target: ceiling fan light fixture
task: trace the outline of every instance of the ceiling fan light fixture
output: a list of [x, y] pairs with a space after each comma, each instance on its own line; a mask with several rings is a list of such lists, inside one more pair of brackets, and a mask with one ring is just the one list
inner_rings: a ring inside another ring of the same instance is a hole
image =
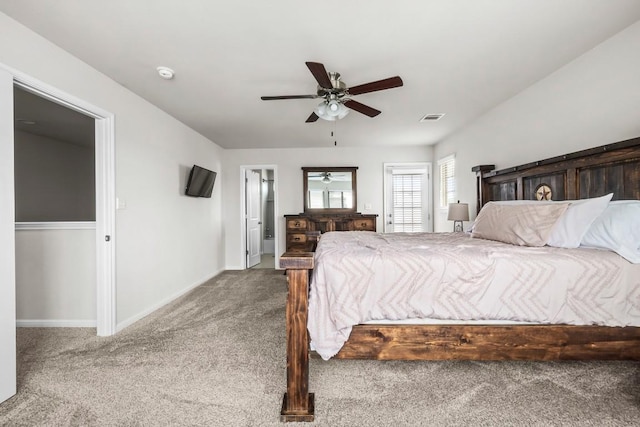
[[344, 118], [348, 114], [350, 110], [337, 100], [333, 99], [328, 101], [324, 101], [319, 104], [314, 111], [317, 116], [323, 120], [332, 121], [338, 120]]

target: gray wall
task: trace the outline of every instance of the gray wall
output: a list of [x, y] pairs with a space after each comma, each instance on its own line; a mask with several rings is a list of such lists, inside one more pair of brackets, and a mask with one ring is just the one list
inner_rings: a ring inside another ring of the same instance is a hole
[[88, 145], [74, 144], [16, 130], [15, 135], [15, 178], [16, 222], [75, 221], [95, 221], [95, 176], [94, 145], [91, 140]]

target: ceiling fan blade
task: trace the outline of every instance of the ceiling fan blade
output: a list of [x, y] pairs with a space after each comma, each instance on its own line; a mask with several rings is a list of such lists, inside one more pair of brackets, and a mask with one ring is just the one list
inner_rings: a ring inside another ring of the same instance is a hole
[[318, 98], [318, 95], [286, 95], [284, 96], [261, 96], [262, 101], [263, 100], [276, 100], [295, 99], [313, 99]]
[[318, 120], [319, 117], [314, 112], [309, 116], [305, 122], [308, 123], [314, 122]]
[[398, 76], [385, 79], [364, 84], [352, 87], [347, 90], [350, 95], [355, 95], [388, 89], [403, 86], [403, 80]]
[[305, 63], [309, 69], [320, 86], [325, 89], [332, 89], [333, 86], [326, 70], [323, 64], [319, 63], [311, 62], [307, 62]]
[[359, 112], [370, 117], [374, 117], [380, 114], [382, 112], [366, 105], [353, 100], [346, 100], [343, 104], [347, 107], [351, 109]]

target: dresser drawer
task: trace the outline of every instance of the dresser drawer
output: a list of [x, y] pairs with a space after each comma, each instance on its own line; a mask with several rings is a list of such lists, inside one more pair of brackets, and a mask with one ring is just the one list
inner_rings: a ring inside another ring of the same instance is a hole
[[363, 218], [361, 219], [356, 219], [352, 220], [352, 222], [353, 230], [364, 231], [375, 231], [375, 219], [373, 218]]
[[306, 219], [288, 219], [286, 225], [287, 230], [307, 230], [308, 223]]
[[295, 215], [285, 215], [286, 237], [286, 252], [295, 251], [314, 252], [320, 239], [321, 233], [328, 232], [353, 231], [369, 231], [376, 232], [377, 220], [378, 215], [372, 214], [363, 215], [359, 213], [328, 213], [306, 214]]
[[306, 243], [307, 241], [307, 235], [303, 233], [288, 233], [287, 236], [287, 242], [290, 243]]

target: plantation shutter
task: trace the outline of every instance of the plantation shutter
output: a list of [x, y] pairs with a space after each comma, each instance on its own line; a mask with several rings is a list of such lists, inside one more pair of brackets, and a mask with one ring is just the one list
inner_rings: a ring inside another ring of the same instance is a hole
[[455, 165], [455, 156], [451, 155], [442, 159], [438, 163], [440, 174], [440, 193], [439, 197], [440, 201], [440, 208], [446, 209], [450, 203], [455, 203], [456, 199]]
[[392, 197], [394, 225], [394, 232], [419, 232], [424, 230], [423, 217], [423, 203], [422, 198], [423, 190], [422, 185], [424, 180], [423, 173], [418, 174], [414, 173], [398, 173], [394, 171], [392, 177], [393, 181], [392, 185], [393, 191]]

